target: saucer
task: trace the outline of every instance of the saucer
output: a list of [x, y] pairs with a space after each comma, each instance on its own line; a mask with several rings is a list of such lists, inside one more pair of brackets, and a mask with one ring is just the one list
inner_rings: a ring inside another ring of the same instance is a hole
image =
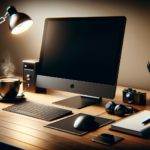
[[5, 99], [0, 96], [0, 102], [17, 102], [23, 100], [25, 100], [24, 95], [23, 93], [22, 95], [18, 95], [14, 98], [11, 98]]

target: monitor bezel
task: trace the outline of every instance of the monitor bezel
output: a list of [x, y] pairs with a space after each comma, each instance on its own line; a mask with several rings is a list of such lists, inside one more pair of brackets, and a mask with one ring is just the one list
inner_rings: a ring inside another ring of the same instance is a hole
[[[48, 22], [51, 20], [57, 20], [64, 19], [77, 18], [75, 19], [82, 18], [94, 18], [92, 17], [65, 17], [47, 18], [45, 20], [44, 29], [42, 43], [41, 51], [40, 56], [39, 66], [39, 70], [37, 75], [36, 86], [39, 87], [50, 89], [58, 90], [63, 91], [75, 93], [86, 95], [90, 95], [91, 96], [108, 98], [112, 99], [115, 97], [115, 93], [116, 89], [118, 75], [120, 62], [121, 55], [123, 42], [125, 27], [126, 21], [126, 17], [124, 16], [114, 16], [110, 17], [110, 16], [106, 18], [111, 18], [118, 19], [121, 21], [122, 25], [121, 25], [119, 38], [121, 38], [119, 45], [118, 43], [118, 48], [120, 53], [118, 59], [118, 63], [116, 75], [116, 80], [114, 85], [110, 85], [98, 83], [94, 83], [90, 82], [80, 81], [69, 79], [60, 78], [56, 77], [53, 77], [42, 75], [41, 76], [40, 69], [42, 67], [42, 63], [44, 50], [43, 51], [44, 46], [43, 43], [44, 43], [47, 26]], [[96, 18], [105, 18], [103, 17], [93, 17]]]

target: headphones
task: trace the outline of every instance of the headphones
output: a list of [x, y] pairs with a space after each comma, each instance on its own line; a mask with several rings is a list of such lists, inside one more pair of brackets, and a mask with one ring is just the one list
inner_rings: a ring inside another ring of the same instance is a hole
[[133, 107], [129, 106], [127, 106], [120, 104], [116, 104], [112, 101], [108, 102], [105, 106], [105, 109], [107, 113], [111, 114], [115, 114], [119, 116], [124, 116], [126, 114], [132, 114], [133, 112]]

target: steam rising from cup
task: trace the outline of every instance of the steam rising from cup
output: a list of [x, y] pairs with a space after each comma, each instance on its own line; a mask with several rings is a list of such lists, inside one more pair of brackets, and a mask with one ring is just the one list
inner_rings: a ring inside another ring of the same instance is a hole
[[6, 55], [5, 61], [6, 62], [2, 63], [1, 67], [2, 71], [5, 76], [10, 76], [8, 77], [12, 76], [13, 76], [13, 75], [15, 68], [12, 62], [11, 61], [10, 56], [8, 55]]

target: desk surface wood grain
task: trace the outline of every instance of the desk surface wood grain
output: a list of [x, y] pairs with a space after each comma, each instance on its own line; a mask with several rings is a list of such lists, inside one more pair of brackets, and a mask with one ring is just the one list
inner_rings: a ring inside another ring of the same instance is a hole
[[[34, 149], [39, 150], [43, 149], [60, 150], [82, 149], [86, 150], [107, 149], [136, 149], [150, 149], [150, 134], [143, 138], [131, 135], [113, 131], [109, 130], [111, 124], [109, 124], [100, 128], [95, 131], [89, 133], [82, 136], [79, 136], [52, 129], [43, 126], [53, 121], [46, 121], [26, 116], [5, 111], [1, 109], [16, 103], [11, 103], [0, 102], [0, 141], [25, 149], [34, 150]], [[25, 92], [25, 97], [27, 101], [31, 101], [44, 104], [72, 110], [73, 114], [81, 112], [89, 114], [96, 115], [108, 118], [117, 120], [122, 118], [114, 115], [110, 115], [105, 112], [105, 104], [112, 100], [110, 99], [103, 98], [102, 101], [90, 106], [80, 109], [76, 109], [58, 105], [51, 103], [53, 102], [78, 95], [78, 94], [71, 93], [53, 90], [47, 90], [47, 93], [37, 93]], [[92, 139], [102, 133], [108, 133], [124, 137], [125, 139], [111, 146], [100, 144], [92, 141]], [[143, 106], [130, 104], [134, 109], [143, 110], [150, 110], [150, 91], [135, 89], [139, 91], [144, 92], [147, 94], [146, 101], [147, 105]], [[126, 103], [123, 103], [122, 98], [122, 90], [128, 87], [117, 86], [115, 99], [114, 97], [113, 101], [117, 104], [130, 105]]]

